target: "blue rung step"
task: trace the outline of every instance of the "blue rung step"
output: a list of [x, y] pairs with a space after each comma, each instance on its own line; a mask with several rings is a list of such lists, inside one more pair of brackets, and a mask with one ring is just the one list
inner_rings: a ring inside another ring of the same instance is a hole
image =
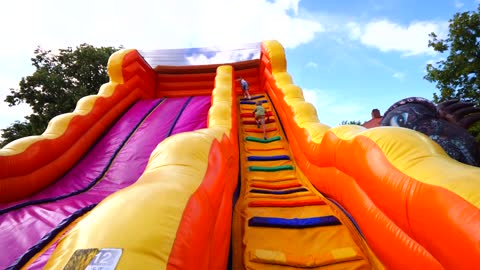
[[[241, 99], [240, 104], [247, 104], [254, 105], [259, 101], [250, 101], [246, 100], [242, 100]], [[265, 100], [262, 100], [259, 102], [263, 103], [267, 103], [269, 101]]]
[[334, 216], [321, 216], [323, 217], [301, 218], [297, 218], [291, 219], [271, 217], [252, 217], [249, 221], [249, 226], [258, 227], [267, 227], [290, 228], [304, 228], [324, 226], [341, 225], [341, 222]]
[[266, 194], [281, 195], [290, 194], [307, 191], [309, 190], [305, 188], [295, 188], [297, 189], [281, 190], [271, 190], [253, 189], [249, 191], [253, 193]]
[[248, 156], [247, 159], [249, 161], [268, 161], [285, 160], [290, 160], [290, 157], [287, 155], [277, 155], [275, 156]]
[[[257, 95], [255, 96], [251, 96], [251, 99], [250, 100], [252, 100], [258, 99], [266, 96], [264, 95]], [[248, 98], [242, 98], [239, 100], [249, 100]]]

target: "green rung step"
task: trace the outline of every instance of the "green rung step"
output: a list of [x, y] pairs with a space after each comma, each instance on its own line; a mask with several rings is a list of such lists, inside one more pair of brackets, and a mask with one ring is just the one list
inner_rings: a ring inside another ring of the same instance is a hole
[[272, 172], [284, 170], [292, 170], [295, 168], [291, 165], [282, 165], [280, 166], [273, 166], [269, 167], [259, 166], [250, 166], [248, 167], [249, 171], [261, 171]]
[[263, 143], [267, 143], [275, 141], [281, 140], [281, 138], [280, 136], [276, 136], [269, 138], [266, 140], [262, 138], [253, 137], [251, 136], [247, 136], [245, 139], [248, 141], [258, 142]]

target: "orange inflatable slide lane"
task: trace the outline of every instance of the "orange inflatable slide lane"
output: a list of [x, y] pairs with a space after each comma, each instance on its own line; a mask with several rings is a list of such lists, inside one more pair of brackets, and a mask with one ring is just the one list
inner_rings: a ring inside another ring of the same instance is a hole
[[[272, 105], [267, 95], [252, 96], [253, 100], [240, 100], [239, 136], [241, 159], [241, 192], [234, 211], [233, 269], [290, 269], [294, 268], [325, 269], [384, 269], [345, 215], [316, 191], [296, 165], [287, 141]], [[257, 127], [252, 113], [257, 100], [262, 101], [267, 111], [267, 140], [264, 139], [262, 129]]]

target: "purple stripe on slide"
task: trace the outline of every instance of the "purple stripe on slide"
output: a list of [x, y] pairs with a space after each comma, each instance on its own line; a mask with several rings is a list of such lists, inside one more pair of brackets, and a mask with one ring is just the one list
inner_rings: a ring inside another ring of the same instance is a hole
[[[86, 192], [54, 202], [41, 205], [34, 205], [10, 212], [0, 217], [0, 238], [3, 246], [9, 247], [9, 252], [0, 252], [0, 270], [9, 265], [29, 248], [36, 243], [63, 220], [77, 210], [93, 203], [98, 203], [113, 192], [126, 187], [135, 182], [144, 170], [151, 152], [165, 137], [179, 111], [188, 98], [176, 98], [168, 99], [153, 112], [140, 126], [113, 161], [109, 170], [98, 184]], [[78, 165], [80, 171], [84, 171], [88, 178], [93, 179], [98, 175], [98, 171], [90, 171], [90, 164], [85, 162]], [[90, 176], [92, 172], [94, 176]]]
[[[196, 96], [191, 100], [178, 120], [173, 131], [172, 135], [182, 132], [186, 132], [207, 127], [207, 123], [208, 111], [210, 107], [211, 101], [211, 96]], [[43, 269], [58, 243], [57, 241], [43, 254], [38, 257], [27, 269], [31, 270]]]
[[183, 132], [186, 132], [204, 128], [208, 127], [207, 126], [207, 122], [208, 112], [211, 105], [211, 96], [195, 96], [190, 102], [178, 120], [176, 125], [173, 130], [172, 135]]
[[[107, 164], [115, 152], [129, 135], [135, 126], [140, 122], [147, 112], [153, 108], [158, 102], [158, 100], [142, 100], [133, 105], [105, 135], [99, 142], [95, 144], [89, 152], [70, 170], [62, 177], [50, 186], [38, 193], [26, 199], [6, 204], [0, 204], [0, 210], [23, 202], [47, 198], [51, 198], [65, 195], [85, 187], [101, 174]], [[89, 168], [87, 171], [82, 169], [86, 166], [83, 164], [88, 164]]]

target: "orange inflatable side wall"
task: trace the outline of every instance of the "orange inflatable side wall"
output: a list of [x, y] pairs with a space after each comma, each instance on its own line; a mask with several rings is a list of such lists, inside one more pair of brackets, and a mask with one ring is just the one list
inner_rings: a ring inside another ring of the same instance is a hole
[[[277, 87], [277, 80], [291, 80], [287, 72], [278, 72], [273, 77], [272, 66], [286, 66], [286, 62], [282, 63], [274, 63], [270, 61], [286, 61], [284, 56], [270, 55], [279, 51], [272, 51], [262, 44], [261, 69], [262, 80], [280, 116], [296, 159], [300, 167], [319, 191], [339, 202], [354, 217], [372, 248], [384, 264], [394, 269], [438, 269], [442, 268], [469, 269], [474, 265], [480, 265], [480, 248], [478, 241], [480, 234], [478, 227], [480, 223], [480, 210], [475, 205], [475, 199], [468, 201], [458, 194], [440, 186], [426, 183], [407, 175], [391, 163], [386, 157], [386, 153], [393, 145], [386, 145], [382, 148], [369, 137], [358, 135], [349, 140], [340, 139], [332, 130], [325, 131], [320, 143], [313, 142], [311, 136], [294, 117], [295, 110], [287, 104], [283, 91]], [[293, 85], [288, 85], [290, 102], [294, 102], [297, 92], [299, 100], [303, 100], [301, 89]], [[302, 121], [319, 122], [317, 118]], [[443, 159], [431, 158], [440, 164]]]
[[[79, 101], [76, 109], [73, 113], [57, 116], [58, 121], [52, 120], [44, 134], [38, 136], [25, 138], [12, 142], [0, 150], [0, 202], [7, 202], [17, 200], [28, 196], [41, 190], [50, 184], [72, 167], [97, 140], [133, 103], [142, 98], [153, 98], [155, 93], [155, 74], [136, 50], [121, 50], [110, 57], [108, 66], [110, 78], [110, 82], [102, 86], [98, 95], [85, 97], [85, 103], [92, 102], [91, 108], [86, 105], [87, 109], [79, 107], [83, 100]], [[67, 125], [55, 138], [50, 138], [49, 129], [63, 129], [57, 128], [56, 124]], [[84, 113], [85, 109], [90, 111]]]
[[[480, 248], [478, 241], [480, 234], [478, 226], [480, 219], [480, 212], [478, 208], [466, 201], [457, 194], [438, 186], [426, 184], [408, 176], [394, 167], [387, 159], [379, 146], [367, 137], [358, 136], [352, 141], [341, 140], [331, 132], [324, 138], [325, 144], [334, 145], [325, 151], [325, 156], [332, 157], [332, 150], [336, 153], [335, 159], [330, 162], [355, 179], [360, 188], [377, 204], [381, 211], [385, 213], [405, 232], [432, 254], [445, 268], [468, 269], [473, 265], [480, 262]], [[346, 166], [354, 160], [356, 166]]]
[[173, 73], [175, 74], [161, 73], [159, 72], [157, 75], [157, 96], [167, 97], [171, 97], [205, 95], [211, 95], [212, 89], [214, 88], [214, 84], [216, 72], [212, 71], [213, 72], [197, 73]]
[[[179, 66], [167, 66], [159, 65], [154, 68], [154, 70], [157, 74], [157, 96], [168, 97], [190, 96], [197, 95], [211, 95], [214, 85], [214, 81], [216, 74], [216, 64], [205, 64], [207, 65]], [[235, 71], [234, 83], [234, 91], [238, 94], [243, 94], [236, 76], [242, 76], [249, 82], [250, 86], [258, 85], [258, 59], [239, 62], [231, 63]], [[253, 93], [257, 92], [257, 88], [253, 89]]]
[[237, 95], [243, 96], [243, 94], [240, 83], [241, 82], [237, 81], [237, 80], [239, 76], [243, 78], [248, 82], [249, 86], [249, 91], [250, 95], [255, 95], [261, 93], [265, 92], [264, 91], [260, 86], [261, 85], [259, 80], [258, 71], [258, 67], [254, 67], [256, 68], [250, 68], [236, 71], [235, 80], [235, 91]]
[[[214, 141], [210, 152], [207, 172], [203, 181], [198, 189], [191, 197], [184, 212], [168, 262], [168, 269], [220, 269], [225, 268], [227, 264], [230, 241], [232, 209], [232, 197], [237, 184], [236, 180], [238, 176], [238, 163], [237, 146], [225, 136], [221, 142]], [[188, 261], [184, 258], [193, 258]]]
[[[285, 120], [291, 112], [290, 109], [280, 105], [283, 98], [280, 91], [275, 90], [275, 85], [271, 83], [267, 76], [265, 87], [275, 107], [284, 127], [285, 132], [288, 138], [290, 147], [297, 163], [301, 170], [320, 192], [334, 199], [338, 202], [354, 217], [369, 245], [377, 256], [388, 269], [414, 269], [421, 266], [421, 269], [441, 269], [439, 263], [421, 246], [412, 239], [381, 211], [359, 187], [354, 179], [343, 173], [334, 167], [329, 167], [323, 168], [313, 165], [306, 157], [302, 147], [296, 138], [304, 135], [298, 130], [294, 131], [292, 124]], [[334, 186], [324, 187], [328, 180], [334, 183]], [[388, 243], [388, 248], [385, 248], [385, 243]], [[402, 253], [402, 259], [397, 255]]]
[[[337, 201], [354, 217], [371, 248], [389, 269], [441, 269], [446, 268], [465, 269], [480, 264], [480, 248], [477, 242], [479, 231], [474, 225], [479, 223], [480, 215], [479, 209], [456, 194], [441, 187], [427, 184], [419, 181], [398, 170], [387, 159], [380, 147], [369, 138], [359, 135], [350, 140], [340, 139], [333, 131], [325, 131], [320, 143], [314, 143], [308, 133], [294, 117], [293, 108], [286, 104], [284, 93], [277, 86], [277, 80], [290, 79], [288, 73], [277, 74], [274, 79], [272, 68], [271, 58], [280, 61], [264, 43], [262, 47], [260, 79], [271, 98], [284, 126], [292, 150], [299, 166], [319, 191]], [[301, 91], [298, 86], [298, 98], [303, 97]]]
[[126, 54], [123, 60], [122, 65], [122, 69], [123, 79], [126, 84], [130, 81], [134, 81], [133, 82], [130, 88], [132, 91], [135, 87], [141, 90], [143, 98], [147, 98], [162, 97], [156, 95], [155, 90], [156, 90], [157, 78], [156, 73], [137, 51], [138, 50], [133, 50]]

